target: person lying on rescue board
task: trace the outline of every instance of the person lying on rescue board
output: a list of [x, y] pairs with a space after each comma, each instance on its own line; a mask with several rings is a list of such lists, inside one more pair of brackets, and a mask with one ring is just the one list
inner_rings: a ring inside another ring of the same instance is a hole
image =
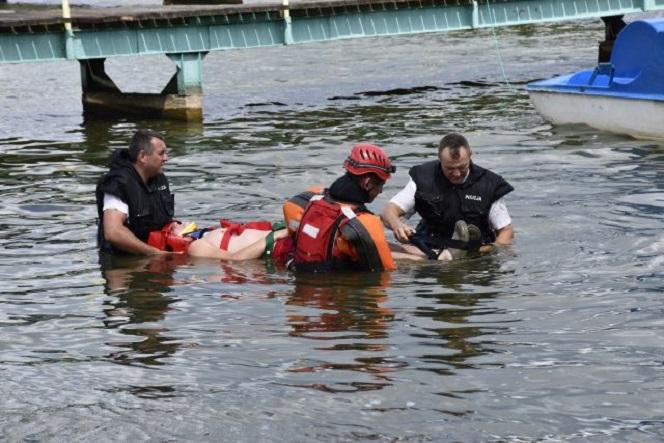
[[147, 244], [159, 250], [187, 254], [194, 257], [241, 261], [262, 258], [269, 258], [285, 263], [287, 254], [292, 250], [292, 242], [283, 222], [255, 221], [244, 223], [236, 223], [221, 219], [219, 228], [213, 227], [198, 229], [195, 223], [182, 223], [175, 221], [165, 226], [159, 231], [154, 231], [150, 233]]
[[[421, 254], [414, 254], [392, 251], [386, 240], [380, 219], [366, 208], [365, 203], [370, 203], [382, 192], [384, 184], [395, 170], [387, 156], [381, 148], [370, 144], [355, 145], [344, 163], [346, 174], [339, 178], [326, 190], [316, 190], [299, 194], [283, 204], [284, 217], [291, 234], [281, 225], [265, 222], [254, 222], [239, 224], [221, 220], [221, 227], [198, 230], [192, 225], [187, 226], [176, 222], [166, 226], [160, 231], [150, 233], [148, 244], [162, 250], [187, 253], [193, 257], [203, 257], [227, 260], [246, 260], [269, 256], [278, 263], [284, 264], [288, 261], [292, 270], [317, 271], [337, 269], [355, 269], [369, 271], [389, 271], [395, 268], [394, 259], [420, 260], [424, 258]], [[462, 225], [457, 228], [454, 237], [466, 242], [474, 231]], [[441, 260], [450, 260], [461, 255], [463, 251], [454, 252], [447, 251], [439, 256]]]

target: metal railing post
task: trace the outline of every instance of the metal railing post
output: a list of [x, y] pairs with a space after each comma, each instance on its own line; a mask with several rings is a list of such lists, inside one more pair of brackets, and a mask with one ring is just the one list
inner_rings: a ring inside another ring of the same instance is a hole
[[65, 32], [65, 53], [67, 59], [74, 59], [74, 35], [71, 22], [71, 12], [69, 2], [69, 0], [62, 0], [62, 15], [64, 24]]
[[292, 31], [292, 20], [290, 16], [289, 4], [289, 0], [282, 0], [282, 4], [283, 8], [282, 13], [284, 21], [284, 44], [287, 45], [293, 44], [294, 42]]

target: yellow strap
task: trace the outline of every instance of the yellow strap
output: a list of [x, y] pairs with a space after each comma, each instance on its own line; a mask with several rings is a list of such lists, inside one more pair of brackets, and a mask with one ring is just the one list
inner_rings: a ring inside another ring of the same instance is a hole
[[184, 236], [196, 230], [197, 229], [197, 225], [193, 222], [188, 224], [179, 234], [180, 236]]

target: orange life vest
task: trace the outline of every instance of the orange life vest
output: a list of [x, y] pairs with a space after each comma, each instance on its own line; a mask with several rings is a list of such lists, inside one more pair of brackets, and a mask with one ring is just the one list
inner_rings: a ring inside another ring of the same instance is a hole
[[289, 235], [294, 236], [298, 230], [304, 211], [312, 197], [323, 194], [323, 189], [320, 187], [312, 187], [305, 191], [290, 198], [284, 203], [282, 207], [284, 218]]
[[175, 235], [172, 231], [173, 226], [179, 223], [174, 221], [163, 226], [161, 230], [149, 232], [147, 243], [152, 246], [164, 251], [168, 251], [178, 253], [186, 253], [190, 243], [194, 240], [192, 237]]

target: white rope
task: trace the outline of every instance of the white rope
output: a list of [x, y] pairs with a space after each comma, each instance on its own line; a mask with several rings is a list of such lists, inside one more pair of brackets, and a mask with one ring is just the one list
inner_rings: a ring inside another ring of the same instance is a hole
[[515, 92], [517, 91], [512, 85], [509, 80], [506, 74], [505, 67], [503, 61], [497, 34], [496, 29], [497, 22], [495, 13], [492, 9], [490, 4], [490, 0], [487, 0], [487, 8], [493, 22], [493, 26], [491, 28], [499, 65], [503, 79], [508, 88]]

